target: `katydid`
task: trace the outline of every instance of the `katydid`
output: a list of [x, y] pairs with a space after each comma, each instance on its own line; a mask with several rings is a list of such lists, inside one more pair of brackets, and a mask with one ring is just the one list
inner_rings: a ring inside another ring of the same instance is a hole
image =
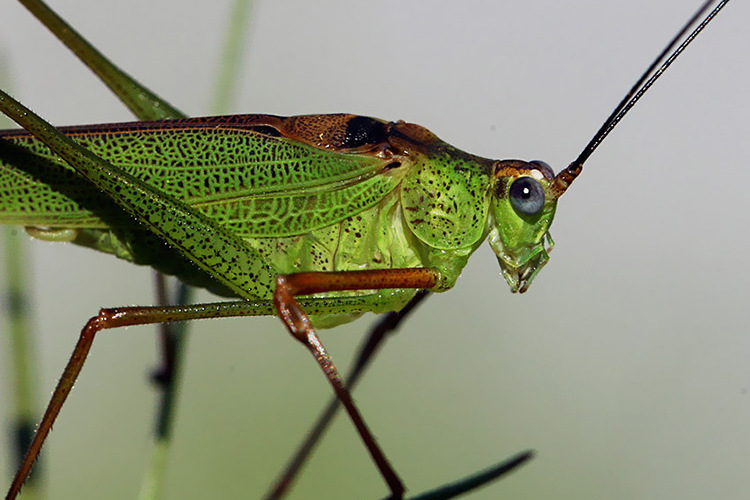
[[[433, 332], [433, 334], [436, 333], [440, 333], [438, 332]], [[102, 340], [98, 341], [101, 342], [101, 341]]]

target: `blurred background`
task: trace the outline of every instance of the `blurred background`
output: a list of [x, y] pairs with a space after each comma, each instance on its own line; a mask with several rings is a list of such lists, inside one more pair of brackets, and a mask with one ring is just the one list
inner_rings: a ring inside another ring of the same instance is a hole
[[[388, 344], [354, 397], [412, 494], [458, 478], [529, 447], [539, 451], [535, 460], [512, 476], [470, 498], [745, 499], [750, 462], [750, 338], [746, 313], [750, 271], [746, 265], [748, 208], [747, 34], [748, 3], [733, 1], [595, 153], [581, 177], [560, 202], [552, 234], [557, 244], [550, 262], [525, 296], [510, 295], [489, 246], [479, 248], [453, 291], [430, 299]], [[311, 2], [256, 2], [234, 112], [296, 114], [348, 112], [420, 123], [448, 142], [474, 154], [496, 158], [544, 159], [558, 171], [574, 158], [649, 62], [697, 7], [698, 1], [445, 2], [332, 0]], [[165, 498], [259, 498], [330, 395], [328, 385], [306, 351], [290, 339], [275, 318], [199, 322], [193, 326]], [[49, 499], [134, 499], [147, 463], [155, 393], [145, 379], [156, 360], [153, 327], [110, 331], [100, 336], [44, 451]], [[68, 1], [51, 5], [114, 61], [189, 115], [207, 114], [230, 6], [228, 2]], [[151, 272], [74, 246], [34, 241], [31, 247], [41, 409], [63, 368], [83, 324], [102, 306], [152, 303]], [[81, 64], [19, 5], [5, 1], [0, 19], [0, 46], [5, 82], [21, 100], [58, 125], [127, 121], [133, 118]], [[347, 419], [339, 418], [290, 498], [382, 498], [387, 492]], [[372, 315], [321, 336], [342, 368], [372, 320]], [[4, 433], [9, 424], [7, 384], [0, 384], [0, 417]], [[7, 455], [1, 452], [2, 488], [11, 480]], [[199, 300], [215, 300], [202, 291]]]

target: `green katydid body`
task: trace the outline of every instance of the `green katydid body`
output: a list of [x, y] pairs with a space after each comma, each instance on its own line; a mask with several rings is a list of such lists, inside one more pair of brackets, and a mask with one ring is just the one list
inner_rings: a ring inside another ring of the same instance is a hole
[[[548, 258], [544, 241], [556, 207], [552, 172], [545, 164], [490, 160], [470, 155], [448, 145], [420, 126], [401, 122], [388, 122], [352, 115], [316, 115], [285, 118], [267, 115], [239, 115], [220, 117], [62, 128], [64, 133], [162, 195], [185, 204], [244, 241], [254, 254], [248, 261], [258, 279], [242, 293], [226, 288], [164, 245], [98, 189], [26, 132], [8, 131], [0, 134], [0, 222], [47, 229], [71, 228], [71, 241], [113, 254], [130, 261], [151, 266], [218, 293], [253, 299], [270, 299], [274, 275], [306, 271], [338, 271], [425, 267], [437, 269], [443, 277], [440, 290], [452, 287], [471, 253], [488, 237], [513, 291], [524, 291]], [[511, 203], [511, 185], [520, 177], [544, 190], [542, 204], [527, 214]], [[344, 294], [380, 294], [373, 310], [398, 310], [415, 294], [413, 289], [395, 291], [357, 291]]]
[[[267, 115], [248, 115], [68, 128], [58, 131], [1, 91], [0, 107], [30, 132], [0, 132], [0, 222], [26, 225], [34, 236], [56, 240], [67, 234], [69, 240], [177, 275], [184, 280], [246, 301], [173, 307], [103, 309], [86, 324], [6, 497], [15, 499], [79, 374], [97, 331], [128, 325], [225, 316], [278, 315], [290, 333], [310, 350], [350, 417], [394, 498], [403, 497], [404, 487], [370, 432], [307, 317], [313, 315], [317, 326], [334, 326], [364, 313], [402, 310], [420, 289], [442, 292], [452, 287], [472, 252], [488, 236], [512, 291], [524, 291], [548, 259], [546, 239], [557, 201], [571, 180], [567, 169], [557, 176], [542, 162], [494, 161], [470, 155], [448, 145], [420, 126], [351, 115], [316, 115], [285, 118]], [[530, 457], [526, 453], [508, 465], [513, 468]]]

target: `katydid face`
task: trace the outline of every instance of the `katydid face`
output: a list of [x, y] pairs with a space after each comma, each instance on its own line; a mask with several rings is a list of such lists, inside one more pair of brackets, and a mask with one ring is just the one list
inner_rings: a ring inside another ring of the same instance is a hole
[[549, 259], [548, 253], [554, 245], [548, 231], [555, 213], [557, 200], [551, 189], [554, 176], [549, 166], [542, 162], [534, 161], [529, 163], [516, 160], [506, 160], [495, 164], [495, 182], [490, 203], [491, 223], [489, 242], [498, 259], [503, 274], [510, 287], [512, 292], [525, 292], [536, 275]]

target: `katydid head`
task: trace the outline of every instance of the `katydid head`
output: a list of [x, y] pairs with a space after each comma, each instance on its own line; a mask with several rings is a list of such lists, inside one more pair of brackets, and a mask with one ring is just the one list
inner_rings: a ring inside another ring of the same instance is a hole
[[498, 258], [503, 273], [513, 292], [523, 292], [527, 290], [532, 280], [549, 259], [548, 253], [553, 245], [548, 231], [554, 215], [558, 199], [582, 171], [583, 165], [604, 139], [650, 87], [667, 69], [695, 37], [729, 0], [722, 0], [689, 35], [685, 36], [711, 6], [713, 0], [707, 0], [703, 5], [673, 38], [651, 64], [620, 102], [576, 159], [555, 177], [549, 166], [539, 161], [525, 162], [517, 160], [497, 161], [494, 166], [494, 188], [490, 208], [493, 219], [489, 235], [489, 241]]
[[488, 237], [490, 245], [497, 256], [502, 272], [512, 291], [522, 293], [527, 290], [533, 279], [549, 259], [549, 252], [554, 244], [549, 234], [549, 228], [552, 222], [560, 194], [554, 173], [546, 163], [539, 161], [526, 162], [518, 160], [498, 161], [494, 166], [494, 182], [490, 204], [490, 211], [492, 219], [490, 232]]

